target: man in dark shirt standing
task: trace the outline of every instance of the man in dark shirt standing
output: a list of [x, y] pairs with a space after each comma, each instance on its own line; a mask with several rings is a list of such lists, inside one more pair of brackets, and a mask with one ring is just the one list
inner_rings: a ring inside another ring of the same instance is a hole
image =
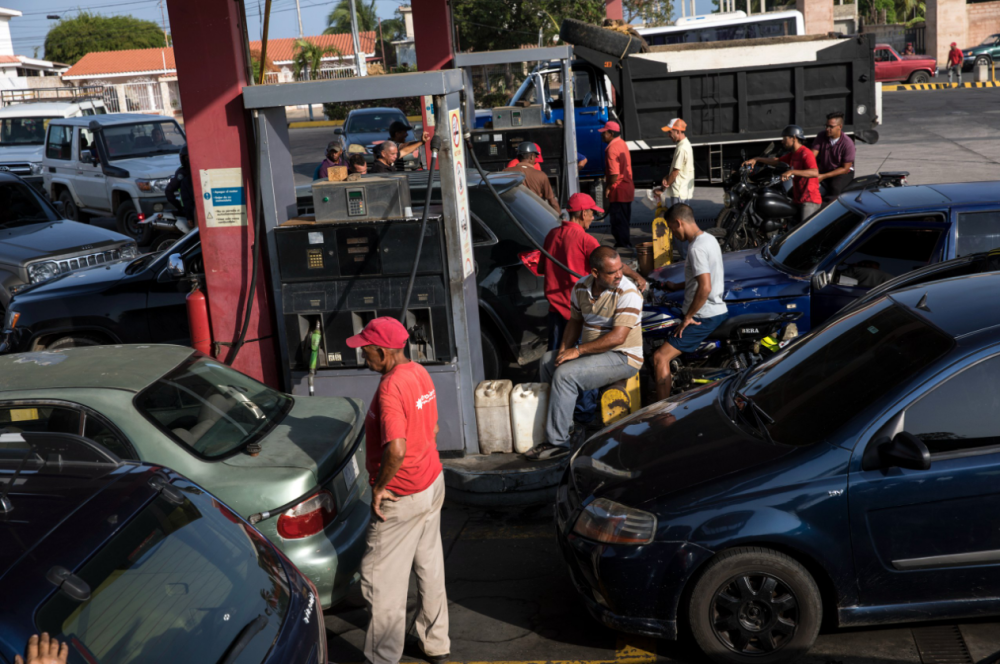
[[[179, 154], [181, 165], [169, 182], [165, 190], [165, 196], [168, 202], [184, 217], [193, 223], [196, 223], [196, 212], [192, 178], [187, 145], [185, 144], [181, 149]], [[180, 199], [175, 195], [180, 194]]]
[[843, 134], [844, 115], [838, 111], [827, 115], [825, 135], [818, 135], [812, 144], [812, 151], [816, 158], [819, 175], [820, 192], [823, 196], [835, 198], [850, 184], [854, 177], [855, 145], [851, 138]]
[[375, 160], [368, 169], [368, 173], [387, 173], [396, 171], [395, 164], [399, 153], [397, 144], [394, 141], [388, 140], [374, 147]]
[[536, 158], [539, 153], [537, 145], [531, 142], [523, 141], [518, 148], [519, 163], [513, 167], [509, 167], [504, 171], [522, 173], [525, 179], [524, 184], [527, 188], [549, 203], [557, 215], [561, 211], [550, 182], [547, 176], [536, 168]]

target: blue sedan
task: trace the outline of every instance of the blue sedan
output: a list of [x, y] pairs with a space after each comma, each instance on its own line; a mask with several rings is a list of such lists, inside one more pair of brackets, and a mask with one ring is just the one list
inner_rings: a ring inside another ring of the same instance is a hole
[[557, 534], [576, 587], [593, 616], [622, 631], [674, 638], [685, 624], [706, 654], [719, 663], [785, 662], [809, 650], [825, 617], [841, 627], [1000, 614], [1000, 532], [993, 516], [1000, 511], [1000, 312], [995, 305], [1000, 273], [985, 273], [904, 287], [846, 312], [796, 340], [769, 361], [733, 377], [646, 408], [590, 439], [573, 457], [557, 493]]
[[[764, 247], [724, 254], [725, 296], [730, 315], [795, 311], [803, 314], [796, 326], [803, 333], [886, 281], [925, 266], [1000, 246], [1000, 182], [972, 183], [899, 187], [845, 194], [808, 221], [778, 237]], [[650, 276], [653, 281], [683, 281], [683, 262], [659, 269]], [[682, 292], [665, 296], [665, 300], [681, 301]]]

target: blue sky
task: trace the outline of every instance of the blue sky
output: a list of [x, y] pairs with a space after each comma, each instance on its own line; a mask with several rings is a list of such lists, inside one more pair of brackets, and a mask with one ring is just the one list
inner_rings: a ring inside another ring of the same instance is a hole
[[[11, 31], [16, 55], [32, 56], [37, 45], [40, 58], [44, 56], [44, 39], [49, 27], [56, 22], [45, 18], [49, 14], [68, 16], [75, 15], [81, 8], [106, 15], [127, 14], [161, 24], [160, 0], [0, 0], [0, 6], [24, 12], [24, 16], [10, 20]], [[299, 36], [294, 0], [272, 0], [270, 35], [274, 38]], [[321, 33], [326, 24], [326, 17], [337, 0], [300, 0], [303, 26], [306, 35]], [[261, 27], [258, 12], [263, 12], [264, 0], [247, 0], [248, 23], [251, 39], [260, 38]], [[391, 18], [399, 5], [408, 4], [408, 0], [376, 0], [377, 13], [383, 18]], [[698, 13], [708, 13], [713, 9], [711, 0], [695, 0]]]

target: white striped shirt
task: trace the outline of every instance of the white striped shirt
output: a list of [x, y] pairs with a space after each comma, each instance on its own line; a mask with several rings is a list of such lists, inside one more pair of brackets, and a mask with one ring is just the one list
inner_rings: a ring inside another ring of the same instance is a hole
[[626, 355], [631, 366], [641, 368], [643, 361], [642, 339], [640, 322], [643, 304], [642, 295], [633, 281], [623, 276], [617, 289], [606, 289], [595, 299], [592, 291], [595, 280], [591, 274], [582, 278], [575, 284], [571, 304], [571, 319], [583, 321], [582, 343], [591, 342], [610, 332], [615, 327], [628, 327], [630, 330], [624, 342], [610, 350]]

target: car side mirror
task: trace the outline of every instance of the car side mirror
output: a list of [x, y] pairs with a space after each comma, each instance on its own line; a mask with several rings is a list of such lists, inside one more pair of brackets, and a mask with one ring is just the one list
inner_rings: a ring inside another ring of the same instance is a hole
[[344, 134], [344, 130], [343, 126], [338, 126], [333, 128], [335, 129], [333, 130], [334, 134], [336, 134], [340, 135]]
[[168, 259], [167, 270], [168, 274], [172, 277], [179, 279], [183, 278], [186, 274], [184, 262], [180, 253], [175, 253], [170, 255]]
[[98, 160], [96, 156], [92, 150], [87, 149], [80, 152], [80, 161], [84, 163], [89, 163], [96, 166], [98, 164]]
[[915, 470], [928, 470], [931, 466], [931, 460], [929, 451], [925, 444], [917, 436], [905, 431], [900, 431], [890, 440], [886, 439], [875, 445], [883, 468], [897, 467]]

